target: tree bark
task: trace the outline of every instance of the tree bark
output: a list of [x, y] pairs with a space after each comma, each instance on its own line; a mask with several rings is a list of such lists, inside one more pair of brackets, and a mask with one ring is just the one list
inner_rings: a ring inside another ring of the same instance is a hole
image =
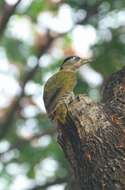
[[[113, 124], [112, 122], [108, 120], [108, 116], [105, 112], [102, 104], [97, 104], [88, 97], [83, 95], [75, 96], [73, 95], [67, 103], [62, 101], [62, 104], [65, 108], [65, 119], [63, 122], [59, 119], [63, 113], [64, 109], [59, 112], [59, 107], [56, 114], [56, 122], [58, 131], [58, 141], [62, 148], [64, 152], [66, 157], [69, 161], [72, 169], [73, 169], [75, 178], [77, 183], [77, 190], [125, 190], [125, 128], [121, 126], [117, 122]], [[58, 119], [57, 117], [58, 113]]]

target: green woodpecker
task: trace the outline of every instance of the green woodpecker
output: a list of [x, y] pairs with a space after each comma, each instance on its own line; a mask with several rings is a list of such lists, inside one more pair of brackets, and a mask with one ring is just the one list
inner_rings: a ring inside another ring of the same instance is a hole
[[52, 113], [55, 109], [57, 105], [61, 102], [62, 98], [66, 98], [73, 90], [77, 82], [76, 73], [77, 69], [81, 66], [91, 61], [90, 59], [81, 59], [80, 57], [76, 56], [72, 56], [67, 58], [66, 58], [60, 68], [59, 72], [58, 72], [49, 79], [45, 85], [43, 98], [44, 100], [45, 106], [48, 113]]

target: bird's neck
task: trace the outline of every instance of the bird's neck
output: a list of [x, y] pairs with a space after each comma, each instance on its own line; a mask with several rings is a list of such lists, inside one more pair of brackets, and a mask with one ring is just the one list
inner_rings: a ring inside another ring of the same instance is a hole
[[59, 97], [60, 95], [59, 99], [60, 98], [66, 97], [69, 93], [73, 91], [75, 87], [77, 81], [76, 80], [76, 73], [70, 70], [62, 70], [58, 72], [57, 77], [57, 84], [56, 88], [59, 88], [60, 90]]

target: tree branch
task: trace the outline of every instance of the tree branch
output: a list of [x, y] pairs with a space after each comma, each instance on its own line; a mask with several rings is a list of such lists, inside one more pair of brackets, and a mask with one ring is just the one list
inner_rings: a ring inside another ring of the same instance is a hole
[[[64, 152], [66, 157], [70, 163], [71, 166], [74, 171], [75, 178], [78, 184], [77, 190], [109, 190], [117, 189], [125, 190], [125, 158], [125, 141], [124, 124], [120, 120], [125, 118], [117, 115], [120, 110], [124, 109], [124, 104], [115, 104], [114, 110], [110, 109], [110, 102], [109, 104], [110, 99], [107, 100], [108, 103], [107, 110], [104, 108], [105, 104], [97, 104], [91, 100], [88, 96], [83, 95], [79, 95], [71, 99], [70, 103], [61, 102], [60, 106], [66, 106], [61, 109], [58, 106], [58, 110], [61, 110], [57, 116], [57, 109], [55, 121], [58, 117], [57, 123], [58, 127], [58, 140]], [[119, 100], [116, 95], [117, 90], [113, 88], [115, 92], [115, 96], [114, 101]], [[117, 78], [110, 82], [118, 82], [118, 75]], [[66, 115], [62, 122], [61, 118], [62, 115]], [[120, 78], [119, 80], [125, 83]], [[124, 94], [119, 97], [124, 97]], [[110, 94], [111, 98], [114, 95]], [[119, 83], [117, 85], [121, 87]], [[114, 83], [112, 85], [114, 88]], [[121, 74], [124, 76], [124, 73]], [[103, 95], [107, 95], [106, 93]]]
[[42, 185], [38, 185], [34, 187], [29, 189], [30, 190], [41, 190], [54, 185], [59, 185], [60, 184], [67, 183], [67, 181], [68, 177], [64, 177], [62, 178], [58, 178], [50, 182], [45, 183], [47, 184]]
[[18, 0], [14, 5], [10, 5], [6, 4], [4, 5], [2, 13], [3, 13], [0, 17], [0, 37], [2, 35], [10, 18], [13, 14], [15, 12], [16, 8], [21, 1], [22, 0]]
[[86, 14], [85, 18], [84, 18], [81, 20], [77, 21], [77, 24], [86, 24], [89, 20], [91, 18], [97, 15], [98, 13], [98, 9], [102, 2], [98, 2], [93, 6], [92, 7], [88, 6], [86, 2], [82, 5], [82, 10], [83, 8], [86, 12]]
[[37, 63], [34, 68], [29, 71], [28, 71], [24, 74], [23, 81], [21, 81], [22, 90], [21, 91], [19, 95], [15, 100], [11, 106], [10, 107], [6, 116], [6, 119], [2, 122], [0, 124], [0, 139], [4, 138], [5, 136], [11, 128], [10, 126], [11, 126], [13, 119], [14, 116], [19, 105], [20, 101], [24, 96], [25, 95], [24, 90], [26, 85], [28, 81], [32, 79], [37, 72], [37, 71], [39, 67], [39, 58], [48, 50], [55, 38], [51, 37], [48, 33], [48, 40], [47, 42], [41, 50], [40, 49], [37, 56], [38, 60]]

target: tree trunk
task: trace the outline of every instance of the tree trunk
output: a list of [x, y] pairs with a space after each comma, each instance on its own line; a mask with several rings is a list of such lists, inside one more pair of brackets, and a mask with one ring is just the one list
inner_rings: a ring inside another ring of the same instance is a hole
[[[58, 132], [58, 141], [62, 148], [64, 152], [66, 157], [69, 161], [72, 169], [73, 169], [75, 178], [77, 183], [77, 187], [76, 190], [125, 190], [125, 128], [119, 125], [118, 124], [118, 118], [115, 118], [114, 122], [109, 121], [108, 116], [103, 109], [103, 105], [99, 104], [99, 105], [94, 102], [86, 96], [80, 95], [76, 97], [74, 96], [70, 96], [70, 100], [62, 102], [61, 108], [64, 107], [63, 109], [57, 109], [56, 117], [56, 121]], [[65, 118], [60, 119], [64, 113]], [[114, 114], [110, 117], [114, 119]]]

